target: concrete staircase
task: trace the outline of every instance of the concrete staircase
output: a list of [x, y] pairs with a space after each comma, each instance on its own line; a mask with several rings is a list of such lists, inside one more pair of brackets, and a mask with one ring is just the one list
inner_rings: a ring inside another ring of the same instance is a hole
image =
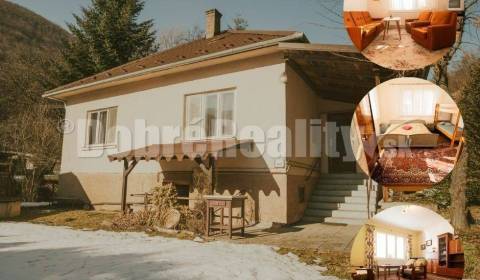
[[[361, 225], [368, 219], [367, 208], [367, 178], [362, 174], [322, 174], [318, 183], [312, 192], [303, 219], [304, 222], [319, 222], [341, 224], [348, 224]], [[374, 185], [370, 194], [370, 208], [371, 216], [375, 214], [376, 191], [377, 186]]]

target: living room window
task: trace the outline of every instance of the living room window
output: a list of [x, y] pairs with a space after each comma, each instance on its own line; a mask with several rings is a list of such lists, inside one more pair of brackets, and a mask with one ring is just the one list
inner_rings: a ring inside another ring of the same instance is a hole
[[227, 91], [204, 94], [190, 95], [186, 96], [185, 105], [186, 114], [185, 132], [186, 138], [191, 139], [213, 138], [232, 137], [235, 132], [234, 118], [235, 96], [234, 91]]
[[115, 131], [116, 125], [117, 110], [116, 106], [111, 108], [101, 109], [87, 112], [87, 146], [99, 146], [103, 145], [114, 144], [116, 135]]
[[375, 249], [375, 254], [377, 258], [388, 259], [400, 259], [402, 260], [406, 258], [406, 242], [405, 237], [397, 235], [384, 233], [385, 232], [375, 232], [375, 240], [376, 244]]
[[427, 1], [425, 0], [391, 0], [391, 10], [401, 11], [416, 10], [422, 9], [427, 7]]

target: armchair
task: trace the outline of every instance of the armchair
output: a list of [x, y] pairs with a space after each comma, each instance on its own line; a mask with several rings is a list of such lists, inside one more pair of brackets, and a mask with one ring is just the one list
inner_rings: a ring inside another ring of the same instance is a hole
[[375, 279], [375, 275], [374, 274], [373, 269], [369, 268], [357, 268], [356, 271], [351, 274], [352, 279], [355, 280], [373, 280]]
[[406, 264], [401, 266], [400, 271], [400, 275], [405, 278], [412, 280], [423, 278], [421, 279], [427, 279], [427, 263], [426, 259], [422, 258], [411, 258]]
[[406, 19], [405, 22], [405, 27], [407, 32], [410, 33], [411, 33], [411, 31], [412, 27], [416, 27], [425, 26], [429, 25], [432, 14], [432, 12], [428, 11], [421, 11], [417, 19]]
[[455, 12], [447, 11], [441, 11], [437, 12], [433, 12], [429, 21], [425, 21], [411, 22], [410, 25], [412, 39], [419, 44], [431, 51], [453, 46], [456, 39], [457, 15]]

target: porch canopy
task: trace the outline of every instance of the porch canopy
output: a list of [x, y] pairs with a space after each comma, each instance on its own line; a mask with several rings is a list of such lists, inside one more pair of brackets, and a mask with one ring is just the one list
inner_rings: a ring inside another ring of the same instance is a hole
[[[163, 160], [167, 161], [189, 159], [197, 162], [204, 172], [206, 172], [211, 176], [212, 188], [215, 188], [213, 175], [215, 177], [215, 161], [219, 156], [223, 156], [227, 157], [231, 156], [236, 157], [236, 149], [243, 144], [250, 144], [254, 142], [250, 140], [224, 139], [226, 140], [208, 140], [188, 141], [166, 144], [156, 144], [132, 150], [110, 155], [108, 157], [110, 161], [124, 161], [124, 166], [122, 184], [122, 197], [121, 206], [124, 213], [128, 210], [126, 203], [128, 176], [139, 161], [143, 160], [147, 161], [152, 160], [158, 161]], [[230, 150], [234, 153], [229, 153]]]

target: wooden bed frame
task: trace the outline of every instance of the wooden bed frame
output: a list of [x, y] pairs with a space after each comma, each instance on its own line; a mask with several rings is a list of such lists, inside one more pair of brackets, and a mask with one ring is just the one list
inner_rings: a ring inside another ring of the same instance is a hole
[[[451, 142], [450, 147], [454, 147], [455, 141], [459, 141], [462, 137], [463, 131], [459, 131], [459, 125], [461, 116], [459, 110], [455, 108], [442, 108], [442, 106], [448, 105], [450, 104], [443, 104], [437, 103], [435, 107], [434, 123], [435, 129], [436, 129], [444, 135], [451, 140]], [[441, 121], [438, 120], [440, 113], [446, 113], [454, 115], [452, 114], [457, 114], [457, 116], [454, 125], [454, 129], [453, 134], [452, 134], [441, 127], [437, 124]]]

